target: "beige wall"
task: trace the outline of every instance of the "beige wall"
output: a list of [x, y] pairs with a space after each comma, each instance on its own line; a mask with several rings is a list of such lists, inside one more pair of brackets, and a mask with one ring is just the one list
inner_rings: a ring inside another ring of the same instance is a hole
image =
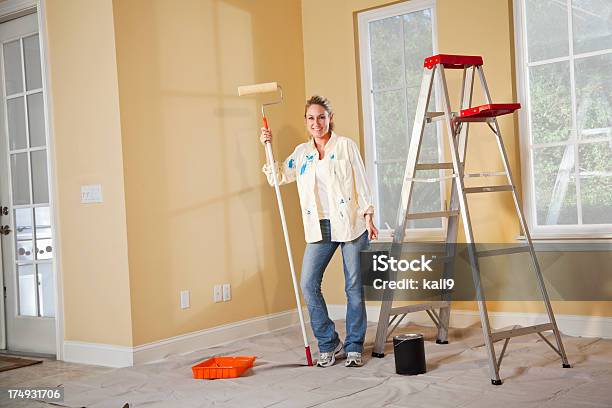
[[[275, 96], [237, 98], [237, 86], [277, 80], [285, 89], [286, 103], [269, 108], [269, 121], [276, 137], [275, 152], [284, 158], [304, 136], [301, 113], [304, 96], [304, 77], [300, 7], [299, 0], [229, 0], [183, 1], [115, 0], [114, 6], [125, 183], [134, 341], [136, 345], [258, 316], [294, 308], [290, 277], [274, 193], [265, 181], [260, 169], [266, 157], [257, 139], [260, 125], [259, 105]], [[296, 190], [294, 185], [284, 188], [285, 205], [297, 264], [301, 261], [304, 241]], [[213, 284], [232, 283], [231, 302], [213, 303]], [[191, 309], [180, 310], [179, 293], [183, 289], [191, 292]]]
[[[356, 12], [395, 3], [397, 1], [373, 0], [340, 0], [331, 2], [324, 0], [303, 0], [302, 5], [306, 94], [321, 93], [329, 97], [335, 106], [337, 131], [356, 140], [363, 146], [363, 124], [360, 114], [359, 63]], [[475, 55], [482, 55], [488, 84], [494, 101], [501, 102], [516, 101], [512, 4], [512, 0], [436, 0], [438, 47], [440, 53]], [[512, 242], [520, 232], [511, 201], [506, 195], [471, 195], [469, 202], [475, 238], [482, 242]], [[467, 159], [467, 171], [494, 171], [502, 168], [492, 134], [485, 127], [477, 125], [470, 128], [470, 141]], [[521, 186], [517, 119], [509, 115], [500, 118], [500, 124], [515, 181], [520, 191]], [[337, 255], [324, 281], [324, 290], [328, 303], [341, 304], [345, 302], [341, 264]], [[557, 313], [604, 315], [612, 315], [612, 305], [608, 302], [554, 302]], [[543, 311], [540, 303], [518, 302], [491, 302], [489, 310], [524, 311]], [[460, 77], [455, 71], [447, 74], [452, 106], [458, 106]], [[475, 88], [475, 104], [483, 103], [479, 83]], [[475, 304], [459, 301], [455, 307], [473, 309]]]
[[[132, 346], [132, 320], [130, 310], [130, 286], [127, 253], [127, 236], [119, 105], [112, 6], [111, 0], [88, 2], [77, 0], [48, 0], [46, 4], [50, 74], [50, 86], [53, 108], [52, 126], [53, 130], [56, 196], [59, 215], [58, 236], [61, 243], [61, 271], [63, 279], [65, 339]], [[102, 184], [103, 204], [80, 204], [80, 185]]]

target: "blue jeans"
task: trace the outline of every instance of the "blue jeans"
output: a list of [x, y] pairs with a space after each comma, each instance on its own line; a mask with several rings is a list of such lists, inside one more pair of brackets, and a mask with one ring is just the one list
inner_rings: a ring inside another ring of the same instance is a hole
[[308, 243], [305, 250], [302, 267], [301, 280], [301, 287], [309, 312], [312, 329], [317, 340], [320, 352], [330, 352], [335, 348], [340, 340], [333, 321], [329, 317], [325, 301], [321, 292], [321, 284], [324, 272], [337, 247], [341, 246], [345, 279], [345, 292], [347, 297], [346, 336], [344, 346], [346, 352], [362, 352], [367, 324], [363, 285], [360, 270], [360, 252], [368, 247], [369, 243], [367, 231], [353, 241], [347, 242], [331, 242], [331, 229], [329, 219], [319, 220], [323, 239], [315, 243]]

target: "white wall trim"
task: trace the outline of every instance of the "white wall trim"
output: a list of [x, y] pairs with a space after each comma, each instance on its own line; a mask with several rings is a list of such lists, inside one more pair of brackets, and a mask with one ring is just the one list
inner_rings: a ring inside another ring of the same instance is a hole
[[[555, 318], [561, 333], [571, 336], [592, 337], [612, 338], [612, 317], [555, 314]], [[513, 325], [528, 326], [547, 322], [547, 315], [543, 313], [497, 312], [489, 312], [491, 326], [496, 329]], [[480, 323], [479, 311], [475, 310], [451, 310], [451, 327], [463, 328]], [[427, 326], [433, 326], [433, 322], [424, 311], [408, 314], [402, 325], [412, 323]], [[327, 305], [331, 320], [345, 319], [346, 305]], [[367, 306], [368, 321], [377, 322], [379, 317], [380, 306]]]
[[133, 365], [133, 347], [121, 346], [97, 343], [91, 343], [76, 341], [70, 341], [68, 340], [64, 342], [64, 348], [63, 353], [64, 357], [64, 361], [77, 363], [113, 367], [125, 367]]
[[158, 361], [172, 355], [183, 354], [209, 347], [223, 344], [240, 339], [268, 333], [298, 324], [299, 320], [296, 308], [292, 310], [262, 316], [233, 323], [218, 326], [165, 339], [133, 347], [106, 344], [69, 341], [64, 341], [64, 361], [113, 367], [125, 367]]
[[[173, 355], [184, 354], [210, 347], [225, 344], [236, 340], [273, 332], [299, 324], [298, 311], [294, 309], [197, 331], [133, 347], [74, 341], [64, 341], [64, 361], [113, 367], [125, 367], [158, 361]], [[612, 338], [612, 317], [569, 315], [557, 314], [556, 318], [560, 329], [564, 334], [572, 336]], [[489, 312], [492, 328], [499, 328], [515, 325], [526, 326], [546, 322], [547, 315], [540, 313], [496, 312]], [[464, 328], [480, 323], [478, 310], [451, 310], [451, 327]], [[409, 319], [405, 319], [404, 325], [411, 323], [427, 326], [434, 326], [425, 312], [410, 313]], [[346, 305], [334, 304], [327, 306], [330, 317], [334, 320], [345, 319]], [[368, 321], [377, 322], [380, 311], [380, 306], [367, 306]], [[304, 311], [306, 318], [308, 312]]]
[[41, 56], [41, 62], [43, 85], [45, 123], [45, 128], [47, 139], [48, 158], [47, 162], [49, 183], [49, 202], [51, 209], [52, 237], [55, 247], [53, 261], [54, 278], [56, 293], [55, 315], [56, 327], [56, 358], [62, 361], [64, 357], [64, 318], [63, 295], [63, 280], [61, 272], [61, 252], [59, 213], [59, 198], [55, 160], [55, 145], [53, 121], [53, 109], [51, 83], [51, 70], [48, 53], [48, 33], [46, 21], [46, 0], [38, 0], [38, 19]]
[[8, 21], [12, 19], [17, 18], [35, 11], [39, 0], [4, 0], [0, 5], [0, 22]]

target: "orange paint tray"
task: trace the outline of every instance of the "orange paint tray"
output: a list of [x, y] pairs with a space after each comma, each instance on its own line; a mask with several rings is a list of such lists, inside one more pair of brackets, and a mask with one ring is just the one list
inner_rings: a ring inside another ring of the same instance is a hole
[[245, 371], [252, 367], [256, 357], [254, 356], [239, 356], [237, 357], [214, 357], [204, 361], [192, 367], [193, 375], [194, 379], [208, 379], [235, 378], [241, 376]]

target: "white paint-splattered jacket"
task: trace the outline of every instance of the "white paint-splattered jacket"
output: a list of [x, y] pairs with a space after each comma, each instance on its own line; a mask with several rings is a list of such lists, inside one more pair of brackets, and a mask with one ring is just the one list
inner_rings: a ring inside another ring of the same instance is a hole
[[[305, 143], [298, 145], [292, 154], [281, 164], [275, 162], [278, 177], [280, 185], [296, 181], [300, 200], [306, 242], [311, 243], [320, 241], [322, 237], [320, 228], [316, 196], [315, 173], [315, 166], [329, 166], [328, 173], [332, 179], [328, 182], [328, 189], [329, 215], [331, 227], [331, 241], [342, 242], [351, 241], [360, 236], [366, 229], [366, 225], [364, 217], [365, 213], [373, 213], [372, 197], [365, 173], [365, 169], [357, 145], [351, 139], [337, 135], [333, 132], [325, 147], [324, 159], [319, 160], [317, 150], [312, 139]], [[270, 166], [266, 163], [262, 170], [266, 174], [269, 184], [273, 186], [273, 178]]]

